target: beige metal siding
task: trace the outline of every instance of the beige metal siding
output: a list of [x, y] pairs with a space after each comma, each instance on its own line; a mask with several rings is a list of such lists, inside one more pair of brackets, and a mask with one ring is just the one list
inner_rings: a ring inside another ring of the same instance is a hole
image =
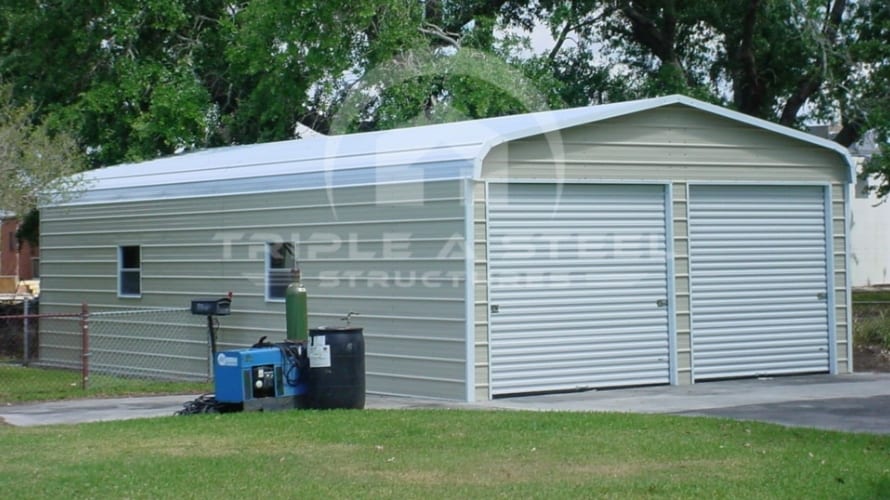
[[502, 144], [493, 150], [483, 164], [483, 177], [490, 179], [569, 179], [654, 180], [659, 179], [682, 180], [769, 181], [846, 181], [846, 171], [842, 158], [832, 151], [681, 105], [674, 105], [548, 134]]
[[[625, 181], [671, 181], [673, 185], [675, 295], [677, 363], [678, 383], [692, 383], [689, 298], [688, 225], [686, 218], [686, 191], [689, 181], [768, 183], [830, 182], [832, 186], [833, 228], [835, 244], [834, 263], [837, 371], [844, 374], [852, 370], [849, 354], [850, 327], [847, 301], [840, 298], [846, 294], [846, 242], [844, 218], [847, 182], [847, 167], [842, 157], [833, 151], [682, 105], [673, 105], [547, 134], [505, 143], [494, 148], [482, 163], [482, 177], [487, 180], [582, 180], [594, 182]], [[479, 324], [476, 340], [484, 347], [481, 330], [486, 325]], [[488, 304], [480, 304], [479, 310], [487, 310]], [[487, 295], [477, 292], [477, 301]], [[484, 357], [477, 352], [477, 363]]]
[[851, 294], [847, 262], [849, 247], [848, 231], [850, 222], [846, 218], [847, 208], [852, 191], [850, 184], [839, 182], [834, 182], [831, 187], [832, 225], [834, 248], [833, 252], [834, 272], [835, 313], [836, 327], [836, 368], [838, 373], [849, 373], [853, 372], [852, 347], [852, 315], [850, 309]]
[[688, 383], [692, 381], [691, 307], [690, 302], [689, 256], [688, 211], [688, 192], [686, 183], [673, 183], [672, 192], [674, 227], [673, 235], [674, 241], [674, 297], [675, 323], [676, 369], [678, 383]]
[[475, 289], [475, 327], [473, 332], [476, 350], [475, 361], [476, 372], [475, 383], [475, 400], [480, 401], [489, 400], [490, 394], [489, 331], [488, 280], [488, 263], [487, 258], [488, 250], [486, 212], [486, 193], [485, 184], [477, 181], [474, 185], [474, 239], [476, 260], [474, 277]]
[[[263, 334], [273, 339], [284, 337], [284, 304], [264, 300], [265, 242], [294, 241], [309, 294], [310, 326], [336, 325], [349, 310], [361, 313], [355, 323], [364, 327], [367, 349], [367, 387], [370, 392], [462, 399], [466, 398], [465, 276], [463, 191], [460, 182], [429, 183], [213, 197], [44, 209], [42, 220], [43, 283], [42, 312], [76, 310], [84, 300], [96, 311], [151, 307], [187, 307], [191, 298], [234, 294], [233, 315], [221, 319], [220, 350], [252, 345]], [[117, 246], [128, 244], [142, 245], [142, 298], [117, 298]], [[42, 343], [76, 343], [60, 327], [40, 337]], [[61, 364], [75, 362], [73, 349], [51, 354]]]

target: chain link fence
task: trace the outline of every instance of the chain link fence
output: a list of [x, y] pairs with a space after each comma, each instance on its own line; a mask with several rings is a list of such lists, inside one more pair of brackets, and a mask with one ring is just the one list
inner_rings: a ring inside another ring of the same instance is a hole
[[89, 313], [86, 336], [87, 363], [89, 376], [88, 387], [99, 387], [104, 383], [124, 378], [164, 381], [208, 381], [213, 376], [210, 362], [207, 326], [203, 317], [192, 315], [188, 308], [172, 308]]
[[[90, 312], [86, 306], [80, 312], [40, 314], [37, 301], [0, 303], [0, 403], [82, 396], [86, 393], [92, 395], [118, 395], [181, 391], [200, 392], [210, 387], [212, 379], [209, 332], [215, 323], [202, 316], [193, 315], [189, 308], [144, 309]], [[853, 355], [858, 364], [870, 356], [876, 365], [860, 365], [856, 370], [890, 369], [890, 301], [853, 297], [854, 338], [857, 345], [876, 346], [871, 351], [859, 350]]]
[[172, 392], [201, 392], [209, 388], [212, 377], [208, 324], [206, 317], [192, 315], [188, 308], [141, 309], [135, 310], [90, 312], [85, 304], [80, 313], [40, 314], [33, 303], [19, 303], [0, 306], [0, 403], [94, 395], [118, 395]]
[[20, 301], [14, 302], [0, 303], [0, 363], [15, 363], [27, 366], [29, 362], [37, 357], [38, 333], [39, 327], [38, 318], [32, 316], [38, 313], [38, 301]]

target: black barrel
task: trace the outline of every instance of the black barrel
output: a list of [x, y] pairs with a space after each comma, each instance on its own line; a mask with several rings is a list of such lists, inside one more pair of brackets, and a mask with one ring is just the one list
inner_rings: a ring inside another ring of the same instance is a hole
[[307, 396], [310, 408], [325, 409], [363, 409], [365, 404], [365, 352], [362, 328], [349, 326], [333, 326], [309, 329], [309, 371]]

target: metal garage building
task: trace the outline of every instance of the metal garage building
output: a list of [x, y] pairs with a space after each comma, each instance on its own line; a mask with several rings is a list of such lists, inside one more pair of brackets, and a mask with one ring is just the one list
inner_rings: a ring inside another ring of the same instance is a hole
[[[852, 370], [847, 225], [852, 162], [843, 147], [815, 137], [679, 95], [631, 102], [396, 130], [216, 149], [94, 171], [91, 190], [70, 204], [42, 209], [42, 311], [74, 311], [83, 300], [105, 310], [184, 305], [192, 297], [234, 292], [233, 315], [226, 319], [222, 347], [252, 344], [259, 335], [283, 336], [284, 312], [276, 277], [291, 264], [282, 248], [296, 254], [309, 292], [312, 325], [335, 323], [348, 311], [358, 311], [366, 334], [368, 392], [474, 401], [509, 394], [651, 384], [686, 384], [709, 379], [795, 373], [844, 373]], [[53, 334], [42, 335], [42, 355], [61, 359], [74, 354], [53, 347]]]

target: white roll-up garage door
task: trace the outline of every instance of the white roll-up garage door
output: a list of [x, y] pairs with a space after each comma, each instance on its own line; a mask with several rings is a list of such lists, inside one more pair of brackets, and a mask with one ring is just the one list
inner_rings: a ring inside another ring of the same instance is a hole
[[824, 372], [829, 370], [828, 285], [824, 188], [801, 186], [691, 186], [689, 219], [693, 355], [695, 380], [777, 374]]
[[649, 185], [524, 184], [490, 184], [488, 202], [488, 216], [491, 386], [493, 395], [569, 390], [585, 388], [669, 383], [669, 329], [668, 325], [665, 205], [664, 186]]

